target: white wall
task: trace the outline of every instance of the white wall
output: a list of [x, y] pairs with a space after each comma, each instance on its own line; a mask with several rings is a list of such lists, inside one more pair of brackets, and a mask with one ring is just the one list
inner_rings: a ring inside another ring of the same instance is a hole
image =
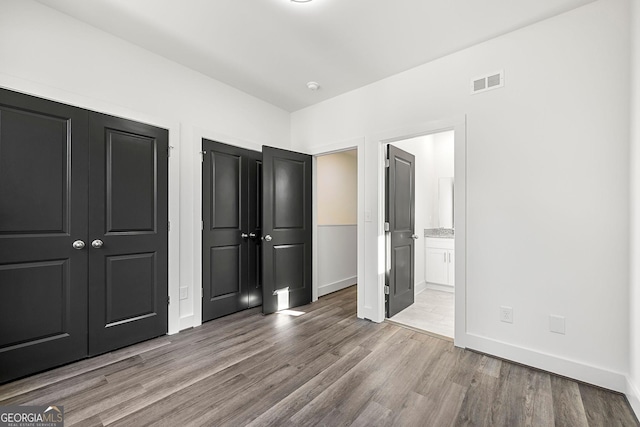
[[630, 265], [631, 271], [629, 307], [630, 317], [630, 332], [629, 336], [630, 344], [630, 373], [627, 388], [627, 395], [636, 413], [640, 416], [640, 1], [633, 0], [631, 13], [632, 37], [631, 58], [632, 62], [631, 71], [631, 157], [631, 190], [630, 194], [631, 202], [631, 227], [630, 234], [631, 238]]
[[318, 297], [354, 285], [357, 281], [357, 150], [350, 150], [316, 157], [316, 195], [317, 217], [317, 277]]
[[[375, 181], [378, 158], [374, 135], [402, 127], [466, 114], [467, 252], [466, 345], [613, 389], [625, 390], [624, 377], [629, 367], [628, 238], [629, 208], [629, 61], [628, 0], [600, 0], [586, 6], [489, 41], [292, 114], [292, 137], [295, 148], [303, 149], [355, 137], [366, 136], [365, 159], [366, 192], [359, 218], [371, 211], [373, 223], [365, 223], [365, 249], [378, 247], [378, 192]], [[470, 78], [500, 69], [505, 71], [506, 87], [472, 96], [468, 92]], [[365, 254], [365, 277], [359, 279], [375, 300], [382, 296], [377, 288], [380, 257]], [[548, 314], [566, 316], [566, 335], [553, 334], [548, 331]], [[514, 324], [499, 323], [498, 315], [501, 304], [513, 307]]]
[[200, 140], [203, 135], [257, 150], [262, 144], [284, 147], [290, 146], [290, 117], [287, 112], [101, 31], [31, 0], [0, 0], [0, 86], [79, 106], [170, 128], [170, 144], [174, 146], [170, 164], [170, 216], [173, 226], [170, 235], [170, 293], [173, 301], [178, 301], [178, 286], [188, 287], [189, 298], [178, 303], [170, 305], [170, 331], [199, 324], [200, 282], [195, 260], [200, 258], [200, 248], [197, 242], [200, 230], [199, 186], [200, 178]]
[[357, 225], [325, 225], [318, 227], [318, 248], [317, 261], [318, 269], [317, 273], [318, 287], [318, 296], [322, 296], [353, 285], [357, 283]]

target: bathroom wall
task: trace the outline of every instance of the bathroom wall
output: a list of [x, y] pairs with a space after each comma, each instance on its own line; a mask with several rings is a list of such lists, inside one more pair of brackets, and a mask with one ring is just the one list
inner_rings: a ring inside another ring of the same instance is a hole
[[425, 157], [425, 182], [427, 198], [426, 209], [427, 214], [425, 228], [437, 228], [442, 226], [440, 222], [438, 204], [439, 206], [438, 191], [438, 186], [439, 178], [444, 177], [454, 177], [454, 135], [453, 131], [450, 131], [426, 136], [427, 141], [427, 153]]

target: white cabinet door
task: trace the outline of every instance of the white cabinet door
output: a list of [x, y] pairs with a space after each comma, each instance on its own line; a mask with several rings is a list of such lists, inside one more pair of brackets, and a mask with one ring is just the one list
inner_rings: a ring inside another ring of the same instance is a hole
[[448, 259], [448, 255], [449, 251], [446, 249], [426, 247], [426, 281], [432, 283], [448, 285], [448, 270], [449, 266]]

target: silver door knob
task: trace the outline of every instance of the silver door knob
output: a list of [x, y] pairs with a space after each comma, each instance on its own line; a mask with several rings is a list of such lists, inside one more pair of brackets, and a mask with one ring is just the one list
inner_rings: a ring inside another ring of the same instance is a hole
[[254, 233], [249, 233], [249, 237], [252, 239], [255, 239], [256, 238], [256, 234]]
[[416, 240], [420, 237], [416, 234], [412, 234], [411, 237], [412, 239]]
[[241, 233], [241, 237], [244, 239], [248, 238], [250, 236], [246, 233]]
[[272, 236], [271, 236], [268, 234], [264, 236], [263, 239], [268, 242], [272, 241]]
[[93, 241], [92, 241], [91, 245], [92, 247], [97, 249], [101, 248], [104, 244], [103, 240], [97, 239]]
[[77, 240], [72, 243], [72, 247], [77, 250], [83, 249], [85, 246], [85, 245], [84, 241], [80, 240]]

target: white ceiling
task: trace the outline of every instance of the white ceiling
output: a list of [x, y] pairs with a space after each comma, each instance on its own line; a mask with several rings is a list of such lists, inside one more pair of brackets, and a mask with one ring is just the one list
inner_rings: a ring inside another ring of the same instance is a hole
[[[314, 0], [309, 3], [296, 3], [286, 0], [36, 0], [44, 4], [289, 111], [294, 111], [357, 88], [497, 36], [583, 5], [595, 0]], [[322, 87], [314, 93], [306, 88], [307, 81], [317, 81]]]

